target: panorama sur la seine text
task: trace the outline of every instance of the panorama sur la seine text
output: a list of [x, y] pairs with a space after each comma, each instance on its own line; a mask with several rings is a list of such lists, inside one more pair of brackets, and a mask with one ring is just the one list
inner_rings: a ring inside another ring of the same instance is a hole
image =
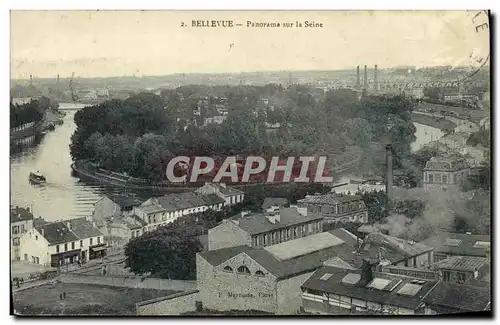
[[277, 22], [263, 22], [247, 21], [244, 23], [239, 22], [235, 22], [232, 20], [192, 20], [191, 27], [207, 27], [212, 28], [219, 27], [226, 28], [239, 27], [262, 28], [278, 28], [283, 27], [288, 28], [292, 27], [303, 28], [320, 28], [324, 27], [322, 22], [308, 21], [299, 21]]

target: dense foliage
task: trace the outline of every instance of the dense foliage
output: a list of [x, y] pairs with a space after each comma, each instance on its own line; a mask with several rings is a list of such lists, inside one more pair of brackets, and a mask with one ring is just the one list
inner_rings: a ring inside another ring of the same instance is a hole
[[[235, 155], [289, 156], [294, 155], [341, 155], [349, 144], [367, 150], [372, 142], [392, 142], [395, 153], [395, 162], [397, 166], [408, 157], [415, 130], [410, 118], [415, 103], [404, 97], [365, 97], [360, 100], [356, 92], [349, 90], [333, 90], [324, 95], [307, 86], [296, 85], [285, 89], [277, 85], [267, 85], [262, 87], [252, 86], [215, 86], [186, 86], [171, 90], [163, 90], [159, 96], [149, 93], [140, 93], [124, 101], [114, 100], [83, 109], [75, 115], [76, 131], [72, 137], [71, 152], [73, 159], [86, 159], [112, 171], [123, 172], [135, 177], [158, 181], [164, 177], [165, 164], [174, 156], [181, 155], [193, 156], [200, 155], [220, 156]], [[204, 119], [218, 114], [216, 107], [226, 107], [228, 113], [226, 121], [221, 124], [209, 124], [202, 127]], [[265, 123], [279, 125], [273, 132], [269, 132]]]
[[486, 148], [490, 148], [490, 131], [484, 128], [481, 128], [480, 130], [471, 134], [467, 140], [467, 145], [474, 146], [478, 145], [479, 144]]
[[51, 108], [53, 104], [49, 98], [45, 97], [41, 97], [37, 100], [32, 100], [25, 104], [19, 105], [10, 103], [10, 124], [11, 128], [17, 127], [27, 123], [40, 121], [43, 117], [46, 110]]

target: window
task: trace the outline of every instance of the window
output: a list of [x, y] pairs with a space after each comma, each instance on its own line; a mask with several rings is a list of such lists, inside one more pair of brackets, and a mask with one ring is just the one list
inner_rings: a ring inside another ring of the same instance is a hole
[[80, 248], [84, 247], [83, 246], [83, 240], [80, 240]]
[[456, 184], [458, 183], [457, 174], [453, 175], [453, 183]]
[[293, 236], [296, 237], [297, 237], [297, 227], [294, 227], [293, 230]]
[[94, 245], [93, 244], [93, 238], [90, 238], [90, 246]]
[[60, 246], [58, 245], [56, 245], [56, 253], [59, 253], [60, 251]]
[[443, 271], [443, 280], [446, 282], [450, 282], [450, 277], [451, 279], [450, 272], [448, 271]]
[[68, 251], [68, 245], [66, 242], [64, 245], [64, 251]]
[[251, 273], [249, 269], [247, 269], [249, 268], [245, 266], [241, 266], [237, 269], [238, 273], [243, 274], [249, 274]]
[[263, 241], [263, 245], [266, 245], [267, 243], [267, 234], [263, 234], [262, 236], [264, 237], [262, 237]]
[[17, 237], [15, 238], [13, 238], [13, 246], [19, 246], [20, 242], [19, 243], [19, 238]]
[[286, 231], [286, 234], [289, 239], [290, 237], [291, 231], [289, 227]]
[[36, 234], [35, 236], [35, 240], [38, 240], [38, 236]]
[[257, 246], [257, 237], [252, 237], [252, 246]]
[[19, 232], [19, 226], [15, 226], [11, 228], [13, 229], [12, 230], [13, 234], [18, 234]]
[[26, 232], [25, 226], [23, 223], [21, 226], [21, 232], [24, 233]]
[[264, 277], [265, 276], [263, 272], [259, 270], [255, 272], [255, 275], [258, 276]]
[[434, 176], [431, 174], [429, 174], [428, 179], [429, 179], [428, 183], [431, 184], [433, 184], [434, 180]]
[[466, 274], [461, 272], [458, 272], [457, 275], [457, 281], [460, 285], [461, 284], [465, 283], [466, 279]]
[[442, 178], [442, 182], [443, 184], [447, 184], [448, 182], [448, 180], [446, 175], [443, 175]]
[[72, 242], [72, 246], [71, 244], [72, 248], [73, 251], [75, 248], [75, 242]]
[[224, 266], [224, 272], [228, 272], [232, 273], [233, 271], [233, 270], [230, 266], [226, 266], [225, 268]]
[[97, 242], [99, 245], [101, 241], [101, 237], [97, 237]]
[[438, 174], [436, 175], [435, 176], [435, 181], [437, 184], [441, 183], [441, 176], [442, 175]]

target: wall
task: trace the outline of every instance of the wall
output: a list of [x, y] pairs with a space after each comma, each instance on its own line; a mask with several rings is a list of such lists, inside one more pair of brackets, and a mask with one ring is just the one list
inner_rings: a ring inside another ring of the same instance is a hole
[[[212, 266], [199, 255], [197, 255], [197, 287], [199, 291], [199, 299], [203, 304], [203, 308], [207, 309], [223, 311], [236, 310], [248, 310], [250, 309], [275, 313], [277, 309], [276, 284], [276, 279], [273, 275], [269, 273], [247, 255], [242, 253], [216, 267]], [[237, 273], [237, 268], [242, 265], [247, 266], [250, 270], [251, 274], [247, 275], [241, 275]], [[233, 273], [228, 273], [223, 271], [224, 267], [228, 265], [233, 268]], [[254, 274], [258, 270], [264, 271], [265, 276], [260, 277]]]
[[230, 221], [224, 220], [221, 224], [213, 228], [208, 230], [208, 238], [209, 250], [213, 250], [230, 247], [238, 246], [243, 245], [247, 245], [251, 246], [252, 244], [251, 238], [249, 234], [244, 231], [236, 225]]
[[179, 315], [183, 313], [195, 311], [196, 309], [196, 302], [198, 298], [198, 290], [193, 290], [185, 292], [171, 295], [147, 301], [144, 301], [136, 304], [136, 314], [140, 316], [153, 315]]
[[28, 254], [28, 261], [32, 263], [32, 256], [39, 258], [39, 264], [47, 266], [50, 266], [50, 256], [49, 252], [48, 243], [44, 237], [34, 228], [33, 228], [20, 237], [20, 256], [21, 260], [24, 260], [24, 254]]
[[291, 278], [279, 281], [277, 285], [278, 305], [277, 314], [282, 315], [295, 315], [299, 311], [302, 304], [302, 291], [300, 287], [314, 272], [311, 272], [303, 274]]
[[444, 132], [437, 128], [413, 122], [416, 128], [415, 134], [416, 138], [415, 142], [411, 143], [411, 148], [412, 152], [418, 151], [426, 144], [430, 142], [435, 141], [439, 139], [444, 136]]
[[105, 285], [119, 287], [124, 287], [148, 289], [183, 291], [188, 291], [196, 289], [196, 281], [174, 280], [151, 278], [146, 278], [143, 280], [139, 277], [135, 277], [131, 276], [127, 277], [119, 276], [108, 276], [92, 275], [68, 273], [62, 273], [58, 279], [64, 283], [77, 283], [88, 284]]
[[106, 197], [103, 197], [103, 198], [95, 203], [94, 213], [94, 217], [96, 220], [103, 221], [105, 220], [115, 213], [115, 211], [119, 211], [119, 207], [113, 201]]

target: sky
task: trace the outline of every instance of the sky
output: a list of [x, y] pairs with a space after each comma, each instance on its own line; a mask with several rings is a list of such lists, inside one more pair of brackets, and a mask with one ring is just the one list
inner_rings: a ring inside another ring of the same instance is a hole
[[[164, 75], [176, 73], [193, 73], [300, 70], [336, 70], [376, 64], [381, 68], [401, 66], [471, 65], [470, 53], [487, 57], [489, 50], [489, 28], [476, 33], [472, 18], [478, 12], [451, 11], [238, 11], [11, 11], [11, 78], [24, 79], [32, 75], [36, 77], [70, 77], [73, 72], [80, 77], [96, 77], [134, 75]], [[246, 27], [247, 21], [260, 22], [300, 22], [311, 21], [324, 24], [322, 28], [299, 28], [295, 27], [261, 28]], [[244, 26], [229, 28], [193, 28], [191, 20], [231, 20]], [[477, 25], [485, 19], [478, 16], [475, 21]]]

